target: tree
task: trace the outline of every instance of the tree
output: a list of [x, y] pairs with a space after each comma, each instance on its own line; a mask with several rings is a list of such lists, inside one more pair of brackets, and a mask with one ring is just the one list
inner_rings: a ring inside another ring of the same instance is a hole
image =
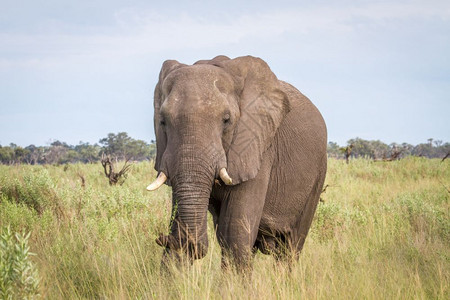
[[153, 140], [152, 140], [150, 145], [149, 146], [149, 159], [155, 159], [156, 155], [156, 142]]
[[119, 132], [117, 135], [113, 133], [109, 133], [107, 137], [99, 140], [99, 143], [103, 145], [103, 150], [106, 154], [111, 155], [113, 155], [120, 159], [126, 159], [127, 153], [127, 146], [129, 142], [133, 139], [125, 132]]
[[143, 140], [135, 140], [128, 136], [127, 132], [119, 132], [117, 135], [113, 133], [109, 133], [107, 137], [102, 139], [98, 142], [103, 145], [102, 151], [108, 155], [113, 156], [119, 159], [126, 160], [132, 159], [135, 160], [142, 160], [149, 159], [150, 157], [152, 147]]
[[374, 158], [375, 154], [374, 155], [374, 150], [369, 141], [361, 139], [362, 138], [354, 138], [356, 139], [351, 139], [346, 143], [349, 145], [353, 145], [353, 147], [351, 155], [354, 157], [367, 157]]
[[14, 149], [14, 163], [22, 163], [25, 159], [28, 154], [29, 151], [19, 146]]
[[370, 146], [373, 150], [373, 157], [371, 157], [375, 159], [378, 158], [386, 158], [390, 156], [391, 149], [388, 145], [384, 143], [379, 140], [374, 140], [376, 141], [369, 141], [369, 144]]
[[29, 152], [28, 150], [16, 145], [17, 144], [11, 143], [9, 146], [3, 147], [0, 146], [0, 162], [4, 164], [17, 164], [22, 163], [26, 160], [25, 159]]
[[338, 157], [342, 157], [342, 153], [340, 149], [340, 146], [335, 142], [330, 141], [327, 146], [327, 152], [330, 158], [331, 157], [338, 158]]
[[1, 147], [0, 145], [0, 162], [3, 164], [11, 164], [13, 160], [14, 155], [14, 151], [11, 147], [5, 146], [7, 147]]
[[412, 155], [412, 152], [414, 148], [414, 146], [410, 144], [406, 143], [402, 143], [401, 146], [403, 150], [403, 155], [405, 156]]
[[74, 149], [79, 155], [79, 161], [85, 163], [91, 163], [99, 160], [100, 158], [101, 147], [97, 144], [91, 145], [88, 143], [84, 143], [80, 141], [79, 145], [75, 146]]
[[66, 143], [65, 142], [61, 142], [57, 140], [57, 141], [52, 142], [50, 147], [45, 152], [43, 161], [48, 164], [55, 164], [64, 163], [66, 154], [67, 154], [68, 150], [70, 150], [70, 146]]
[[441, 140], [434, 140], [434, 143], [436, 147], [440, 147], [443, 143], [443, 141]]
[[39, 158], [39, 153], [38, 148], [34, 145], [30, 145], [25, 148], [28, 151], [26, 157], [25, 156], [25, 161], [27, 164], [31, 164], [33, 165], [37, 163]]
[[141, 140], [131, 140], [127, 146], [127, 153], [128, 157], [132, 158], [135, 160], [144, 160], [149, 158], [150, 154], [150, 148], [148, 144]]

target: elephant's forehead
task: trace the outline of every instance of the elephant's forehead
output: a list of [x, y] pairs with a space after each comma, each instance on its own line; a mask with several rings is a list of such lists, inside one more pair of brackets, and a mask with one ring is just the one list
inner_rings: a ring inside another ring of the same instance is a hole
[[207, 65], [194, 65], [180, 68], [170, 73], [166, 78], [163, 83], [162, 89], [164, 93], [168, 94], [174, 90], [186, 92], [196, 92], [204, 94], [207, 93], [212, 93], [217, 90], [221, 92], [229, 92], [232, 88], [233, 82], [229, 74], [219, 67]]
[[170, 110], [197, 111], [207, 109], [217, 109], [227, 105], [227, 96], [231, 87], [230, 79], [225, 76], [223, 71], [216, 67], [206, 66], [188, 66], [175, 71], [167, 77], [163, 84], [163, 92], [165, 95], [164, 108]]
[[225, 95], [218, 92], [200, 90], [193, 88], [186, 91], [172, 91], [165, 100], [163, 105], [163, 109], [167, 112], [175, 116], [176, 115], [188, 113], [193, 112], [197, 113], [203, 111], [207, 114], [212, 113], [216, 111], [221, 110], [227, 106], [228, 102]]

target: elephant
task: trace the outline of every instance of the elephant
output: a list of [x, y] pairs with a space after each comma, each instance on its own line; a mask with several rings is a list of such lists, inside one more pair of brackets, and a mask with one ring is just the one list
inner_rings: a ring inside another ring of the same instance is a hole
[[291, 85], [278, 79], [265, 61], [257, 57], [245, 56], [232, 59], [225, 56], [218, 56], [210, 60], [202, 60], [190, 65], [182, 64], [175, 60], [168, 60], [163, 63], [154, 94], [154, 124], [157, 148], [154, 168], [159, 175], [146, 189], [152, 191], [164, 184], [172, 187], [172, 219], [168, 236], [161, 234], [155, 241], [164, 248], [163, 260], [175, 253], [189, 257], [190, 261], [204, 257], [208, 249], [207, 224], [207, 212], [211, 212], [217, 238], [222, 250], [222, 263], [228, 265], [231, 260], [236, 266], [249, 266], [256, 250], [279, 257], [297, 257], [302, 249], [314, 215], [323, 186], [327, 168], [327, 130], [323, 117], [309, 99]]

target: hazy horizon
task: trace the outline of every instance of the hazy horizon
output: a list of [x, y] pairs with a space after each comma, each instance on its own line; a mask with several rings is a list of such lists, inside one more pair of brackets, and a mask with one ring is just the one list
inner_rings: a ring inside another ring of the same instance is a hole
[[222, 54], [231, 57], [251, 55], [263, 58], [279, 78], [292, 84], [312, 100], [322, 113], [328, 128], [328, 140], [343, 145], [351, 138], [413, 144], [426, 143], [428, 138], [449, 142], [450, 82], [450, 3], [446, 1], [335, 1], [331, 2], [289, 1], [282, 2], [259, 1], [229, 1], [226, 6], [217, 2], [187, 1], [173, 1], [168, 4], [144, 1], [121, 2], [100, 0], [95, 2], [41, 1], [2, 2], [0, 20], [0, 145], [18, 144], [44, 146], [56, 139], [74, 146], [81, 141], [94, 144], [109, 133], [127, 132], [130, 137], [148, 142], [155, 138], [153, 128], [153, 92], [163, 60], [175, 59], [188, 64]]
[[[39, 147], [44, 146], [50, 146], [54, 142], [58, 141], [64, 143], [65, 143], [69, 146], [76, 146], [83, 143], [88, 143], [92, 145], [98, 144], [98, 145], [102, 144], [99, 141], [103, 138], [107, 137], [108, 133], [103, 136], [99, 138], [95, 141], [87, 141], [81, 140], [77, 142], [71, 143], [66, 141], [62, 139], [49, 139], [43, 144], [32, 144], [34, 143], [26, 144], [18, 144], [13, 141], [9, 143], [2, 143], [0, 140], [0, 146], [5, 147], [10, 146], [10, 144], [14, 144], [21, 147], [25, 147], [33, 145]], [[400, 145], [404, 143], [410, 144], [414, 146], [421, 144], [428, 144], [430, 139], [427, 139], [418, 143], [411, 143], [407, 141], [384, 141], [380, 139], [364, 139], [360, 137], [354, 137], [348, 139], [355, 139], [360, 138], [364, 140], [374, 141], [378, 140], [388, 145], [395, 143]], [[335, 141], [328, 139], [328, 143], [331, 142], [337, 143], [340, 146], [347, 146], [347, 142], [348, 140], [343, 143], [339, 143]], [[431, 138], [433, 142], [436, 141], [440, 141], [444, 144], [450, 141]], [[144, 140], [146, 142], [150, 144], [152, 142], [156, 142], [154, 138], [148, 140]], [[139, 138], [128, 135], [131, 138], [137, 140], [142, 140], [144, 139]], [[124, 131], [113, 132], [117, 134]]]

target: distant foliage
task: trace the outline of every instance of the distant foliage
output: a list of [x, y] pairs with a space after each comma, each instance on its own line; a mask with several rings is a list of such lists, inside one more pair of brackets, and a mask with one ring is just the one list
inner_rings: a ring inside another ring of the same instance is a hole
[[131, 159], [140, 161], [148, 159], [153, 158], [155, 153], [154, 147], [141, 140], [135, 140], [128, 136], [127, 132], [120, 132], [117, 134], [110, 133], [107, 137], [100, 140], [99, 142], [103, 145], [102, 150], [108, 155], [114, 156], [120, 159], [125, 160], [129, 160]]
[[[0, 164], [51, 164], [86, 163], [100, 162], [103, 153], [119, 160], [139, 161], [150, 160], [154, 159], [156, 155], [156, 144], [153, 140], [149, 143], [142, 140], [136, 140], [132, 138], [125, 132], [120, 132], [116, 134], [110, 132], [106, 137], [99, 140], [99, 144], [80, 143], [74, 146], [60, 141], [54, 141], [48, 146], [40, 146], [30, 145], [24, 148], [12, 143], [8, 146], [0, 146]], [[383, 159], [391, 157], [393, 153], [400, 152], [399, 159], [408, 156], [415, 156], [431, 158], [444, 158], [450, 151], [450, 143], [432, 139], [428, 139], [426, 143], [422, 143], [415, 146], [407, 143], [397, 144], [398, 143], [386, 144], [379, 140], [366, 140], [359, 138], [349, 139], [346, 146], [341, 146], [331, 140], [328, 144], [327, 150], [329, 157], [344, 159], [346, 150], [352, 144], [350, 158], [358, 158]]]
[[327, 149], [328, 155], [331, 157], [344, 159], [347, 147], [352, 146], [350, 157], [355, 158], [368, 158], [377, 160], [380, 159], [386, 159], [398, 154], [398, 158], [409, 156], [415, 156], [431, 158], [444, 158], [450, 151], [450, 143], [444, 143], [440, 140], [434, 141], [430, 138], [427, 143], [423, 143], [415, 146], [407, 143], [397, 144], [398, 143], [386, 144], [379, 140], [366, 140], [359, 138], [354, 138], [347, 141], [347, 145], [343, 147], [339, 146], [337, 143], [329, 141]]
[[30, 145], [24, 148], [12, 143], [8, 146], [0, 146], [0, 164], [29, 164], [33, 165], [40, 164], [51, 164], [86, 163], [100, 162], [102, 153], [105, 153], [120, 160], [130, 160], [137, 161], [150, 160], [154, 158], [156, 154], [156, 146], [154, 140], [149, 144], [142, 140], [136, 140], [128, 136], [127, 132], [120, 132], [117, 134], [109, 133], [108, 136], [99, 140], [100, 145], [80, 142], [79, 144], [74, 146], [57, 140], [53, 142], [48, 146], [40, 146]]

